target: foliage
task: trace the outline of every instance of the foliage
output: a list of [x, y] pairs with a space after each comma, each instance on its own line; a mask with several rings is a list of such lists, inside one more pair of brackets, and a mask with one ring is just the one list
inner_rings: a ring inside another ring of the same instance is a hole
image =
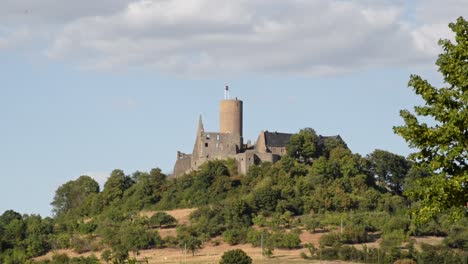
[[80, 176], [77, 180], [68, 182], [59, 187], [56, 192], [52, 203], [51, 204], [53, 207], [53, 211], [56, 216], [59, 216], [71, 210], [82, 206], [82, 205], [91, 194], [99, 193], [99, 184], [95, 180], [88, 176]]
[[305, 128], [298, 133], [291, 136], [290, 140], [287, 146], [287, 151], [290, 156], [304, 162], [309, 162], [310, 159], [318, 157], [321, 153], [320, 154], [319, 142], [319, 138], [317, 134], [313, 129], [309, 128]]
[[150, 226], [154, 228], [154, 227], [171, 226], [177, 224], [177, 220], [172, 216], [164, 212], [157, 212], [157, 213], [150, 217], [148, 221]]
[[387, 151], [377, 149], [373, 152], [367, 156], [367, 157], [370, 162], [370, 170], [373, 175], [377, 178], [378, 182], [383, 184], [383, 185], [391, 190], [395, 193], [402, 194], [404, 185], [404, 180], [411, 166], [410, 162], [406, 158], [402, 156], [391, 153]]
[[223, 238], [225, 242], [231, 245], [236, 245], [242, 243], [246, 241], [247, 231], [247, 229], [230, 229], [223, 232]]
[[233, 250], [225, 252], [222, 257], [219, 263], [222, 264], [250, 264], [252, 263], [252, 259], [243, 251], [239, 249], [235, 249], [237, 250]]
[[[461, 207], [468, 202], [468, 131], [468, 21], [461, 17], [454, 23], [450, 23], [449, 27], [455, 34], [455, 43], [447, 39], [439, 41], [439, 45], [443, 48], [444, 52], [440, 54], [436, 64], [442, 74], [447, 87], [441, 88], [434, 87], [427, 81], [416, 75], [410, 77], [409, 85], [425, 102], [425, 106], [418, 106], [414, 108], [415, 114], [403, 109], [400, 113], [405, 123], [403, 126], [394, 127], [394, 131], [405, 139], [413, 149], [418, 147], [419, 151], [410, 156], [417, 163], [427, 164], [437, 175], [420, 180], [418, 185], [406, 192], [412, 199], [421, 200], [421, 206], [414, 215], [420, 220], [426, 221], [446, 209], [453, 207], [460, 208], [456, 217], [461, 217]], [[417, 119], [418, 117], [431, 120], [429, 124]]]

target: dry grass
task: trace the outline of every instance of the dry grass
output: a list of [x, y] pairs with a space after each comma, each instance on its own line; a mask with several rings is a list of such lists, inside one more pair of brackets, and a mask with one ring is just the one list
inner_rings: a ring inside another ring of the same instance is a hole
[[[232, 246], [225, 243], [216, 246], [210, 242], [205, 244], [203, 248], [195, 253], [195, 257], [189, 252], [185, 255], [183, 250], [171, 248], [161, 249], [156, 249], [141, 251], [137, 259], [142, 260], [146, 259], [151, 263], [178, 264], [182, 263], [193, 264], [217, 264], [224, 252], [234, 249], [242, 249], [254, 260], [254, 264], [286, 264], [327, 263], [331, 264], [346, 263], [352, 262], [332, 261], [319, 261], [305, 260], [300, 257], [301, 252], [309, 253], [307, 249], [287, 250], [274, 249], [272, 258], [262, 257], [260, 248], [256, 248], [250, 245], [240, 245]], [[197, 209], [179, 209], [165, 212], [177, 219], [179, 225], [185, 225], [190, 223], [190, 214]], [[300, 238], [303, 244], [313, 243], [318, 248], [320, 237], [327, 233], [325, 230], [317, 230], [316, 234], [305, 231], [300, 234]], [[54, 254], [66, 254], [71, 257], [85, 256], [89, 256], [94, 253], [99, 258], [102, 252], [91, 252], [83, 254], [78, 254], [70, 250], [58, 250], [49, 252], [47, 255], [34, 259], [39, 260], [51, 259]], [[441, 244], [443, 239], [439, 237], [415, 237], [416, 243], [416, 248], [420, 250], [421, 243], [425, 243], [433, 245]], [[166, 229], [157, 229], [162, 238], [170, 236], [176, 237], [176, 228], [168, 228]], [[379, 248], [379, 239], [375, 242], [355, 245], [357, 249], [362, 249], [364, 244], [369, 248]], [[150, 217], [158, 211], [145, 211], [140, 213], [141, 216]]]
[[247, 253], [254, 261], [255, 264], [271, 263], [276, 264], [290, 264], [295, 263], [299, 264], [306, 263], [348, 263], [350, 262], [330, 261], [321, 261], [323, 262], [315, 261], [305, 260], [300, 257], [300, 253], [307, 250], [302, 249], [294, 250], [273, 250], [274, 254], [272, 258], [262, 257], [260, 248], [256, 248], [249, 245], [241, 245], [233, 246], [223, 243], [218, 246], [206, 246], [202, 249], [196, 252], [195, 257], [189, 252], [185, 255], [182, 249], [163, 249], [142, 251], [140, 256], [137, 258], [142, 259], [148, 258], [149, 263], [157, 263], [176, 264], [183, 263], [196, 264], [200, 263], [213, 264], [217, 264], [224, 252], [235, 249], [241, 249]]

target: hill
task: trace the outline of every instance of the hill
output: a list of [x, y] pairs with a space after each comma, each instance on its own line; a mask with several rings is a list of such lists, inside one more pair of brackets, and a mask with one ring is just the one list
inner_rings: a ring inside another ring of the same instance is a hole
[[[44, 218], [34, 215], [22, 215], [10, 210], [0, 216], [0, 263], [47, 263], [49, 257], [55, 263], [98, 263], [98, 259], [123, 263], [147, 257], [151, 263], [177, 263], [182, 255], [191, 263], [215, 262], [226, 249], [242, 248], [258, 261], [262, 251], [269, 263], [302, 263], [316, 260], [337, 260], [367, 263], [393, 263], [400, 259], [411, 259], [420, 263], [463, 263], [467, 256], [468, 242], [468, 220], [466, 216], [455, 221], [442, 212], [436, 218], [424, 223], [412, 221], [411, 211], [418, 207], [418, 203], [405, 196], [405, 191], [410, 190], [415, 180], [432, 174], [427, 168], [415, 165], [401, 156], [378, 149], [365, 157], [351, 152], [343, 141], [332, 140], [319, 144], [314, 130], [306, 129], [293, 136], [287, 155], [275, 164], [265, 163], [251, 167], [246, 175], [239, 175], [235, 160], [208, 162], [195, 171], [176, 178], [169, 178], [158, 169], [126, 175], [122, 170], [114, 170], [101, 191], [98, 184], [89, 176], [82, 176], [59, 187], [52, 202], [54, 209], [54, 218]], [[76, 255], [75, 260], [59, 255], [35, 258], [50, 252], [69, 253], [71, 249]]]

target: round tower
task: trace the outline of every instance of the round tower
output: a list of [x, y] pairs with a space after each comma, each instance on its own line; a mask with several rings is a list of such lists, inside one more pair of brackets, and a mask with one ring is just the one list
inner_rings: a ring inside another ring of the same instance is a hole
[[226, 99], [221, 101], [220, 106], [220, 133], [227, 133], [239, 135], [241, 137], [243, 137], [243, 101], [236, 99], [229, 99], [227, 95], [225, 98]]

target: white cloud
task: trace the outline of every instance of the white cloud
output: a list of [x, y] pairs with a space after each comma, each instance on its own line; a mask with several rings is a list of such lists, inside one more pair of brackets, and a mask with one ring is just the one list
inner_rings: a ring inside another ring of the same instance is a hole
[[[94, 8], [91, 1], [83, 0], [68, 6], [57, 0], [45, 0], [54, 12], [45, 9], [35, 16], [46, 24], [56, 23], [56, 27], [52, 30], [46, 54], [53, 59], [74, 61], [84, 67], [102, 69], [116, 69], [134, 65], [148, 67], [164, 73], [201, 75], [241, 73], [250, 72], [308, 74], [333, 74], [374, 67], [410, 66], [417, 64], [432, 64], [438, 51], [437, 38], [451, 36], [446, 23], [454, 20], [461, 9], [456, 7], [467, 7], [466, 0], [451, 0], [450, 8], [445, 8], [446, 3], [434, 0], [416, 1], [412, 5], [405, 1], [329, 0], [268, 0], [246, 0], [230, 1], [208, 0], [167, 0], [103, 1]], [[19, 2], [30, 2], [33, 0], [23, 0]], [[58, 10], [64, 13], [57, 16]]]

